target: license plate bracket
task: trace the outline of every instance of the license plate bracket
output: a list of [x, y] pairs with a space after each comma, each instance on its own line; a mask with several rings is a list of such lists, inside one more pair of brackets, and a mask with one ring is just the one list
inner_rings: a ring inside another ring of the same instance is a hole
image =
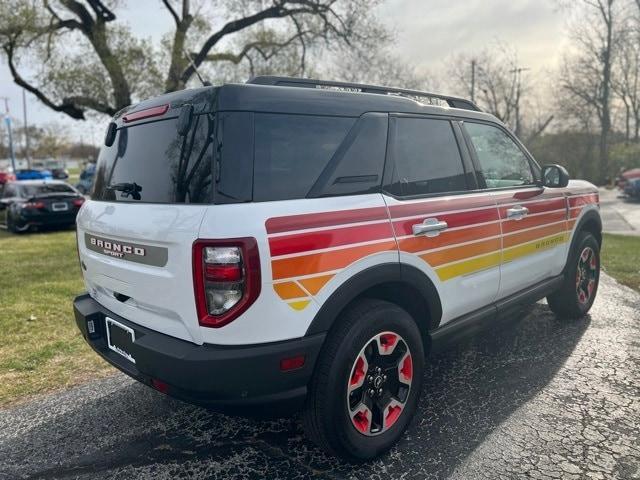
[[135, 340], [135, 333], [133, 329], [109, 317], [105, 317], [107, 344], [110, 349], [135, 364], [136, 362], [131, 352], [131, 348]]
[[56, 212], [63, 211], [67, 211], [69, 208], [68, 204], [65, 202], [59, 202], [57, 203], [52, 203], [52, 210]]

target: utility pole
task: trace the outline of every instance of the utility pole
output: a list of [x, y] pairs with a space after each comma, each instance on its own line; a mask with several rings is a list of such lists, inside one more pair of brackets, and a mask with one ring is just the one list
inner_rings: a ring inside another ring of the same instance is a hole
[[471, 101], [475, 103], [475, 87], [476, 65], [476, 60], [472, 58], [471, 65], [471, 82], [470, 93]]
[[9, 150], [13, 172], [16, 173], [15, 155], [14, 151], [12, 135], [11, 122], [9, 108], [9, 97], [0, 97], [0, 99], [3, 99], [5, 103], [5, 121], [7, 126], [8, 134], [9, 146]]
[[515, 88], [516, 89], [514, 105], [515, 109], [515, 132], [516, 136], [520, 136], [521, 132], [520, 108], [521, 86], [521, 80], [522, 72], [531, 70], [530, 68], [524, 67], [517, 67], [509, 71], [514, 74]]
[[29, 136], [27, 118], [26, 95], [24, 87], [22, 91], [23, 109], [24, 128], [25, 148], [25, 152], [24, 154], [27, 161], [27, 168], [31, 170], [31, 161], [29, 143]]

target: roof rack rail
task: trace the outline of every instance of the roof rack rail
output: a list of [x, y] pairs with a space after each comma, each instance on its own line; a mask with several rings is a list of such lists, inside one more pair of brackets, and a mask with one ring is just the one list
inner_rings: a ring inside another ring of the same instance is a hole
[[333, 89], [351, 92], [404, 96], [417, 100], [417, 97], [442, 100], [450, 107], [454, 108], [477, 111], [481, 111], [479, 107], [472, 101], [458, 97], [415, 90], [397, 88], [363, 84], [337, 81], [329, 81], [291, 77], [269, 76], [255, 76], [245, 83], [252, 84], [325, 89]]

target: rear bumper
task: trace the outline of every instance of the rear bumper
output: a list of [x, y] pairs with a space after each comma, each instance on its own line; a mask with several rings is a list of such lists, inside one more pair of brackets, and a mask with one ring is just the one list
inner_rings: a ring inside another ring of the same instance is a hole
[[[243, 346], [197, 345], [137, 325], [105, 309], [85, 293], [74, 300], [74, 310], [76, 322], [85, 339], [94, 350], [108, 362], [123, 372], [143, 383], [151, 386], [152, 378], [168, 384], [167, 394], [188, 402], [229, 411], [236, 407], [244, 409], [256, 406], [273, 406], [278, 413], [296, 410], [302, 406], [317, 357], [325, 337], [323, 334], [275, 343]], [[131, 353], [135, 360], [135, 364], [107, 347], [105, 329], [105, 315], [135, 330], [135, 340]], [[305, 363], [300, 369], [284, 372], [280, 371], [280, 360], [305, 354]], [[95, 332], [90, 334], [88, 328], [88, 321], [93, 321]]]
[[29, 214], [21, 214], [18, 218], [20, 223], [36, 226], [46, 226], [65, 225], [74, 224], [77, 215], [77, 211], [72, 211], [63, 213]]

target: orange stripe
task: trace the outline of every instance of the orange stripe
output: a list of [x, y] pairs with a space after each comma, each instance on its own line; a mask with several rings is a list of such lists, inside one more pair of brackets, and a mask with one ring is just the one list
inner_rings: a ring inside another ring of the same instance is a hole
[[550, 223], [563, 220], [565, 219], [565, 211], [560, 211], [556, 212], [530, 217], [526, 217], [520, 220], [507, 220], [502, 222], [503, 233], [508, 233], [517, 231], [522, 229], [540, 226]]
[[500, 235], [500, 228], [499, 224], [493, 224], [481, 226], [471, 227], [453, 231], [445, 231], [436, 237], [430, 237], [422, 236], [403, 239], [399, 241], [400, 250], [411, 253], [447, 246], [453, 244], [483, 239], [487, 237]]
[[471, 244], [448, 248], [440, 251], [427, 253], [419, 256], [434, 268], [447, 263], [453, 262], [480, 255], [500, 250], [500, 239], [491, 239]]
[[304, 279], [299, 281], [302, 285], [311, 295], [315, 295], [323, 288], [326, 283], [335, 276], [332, 274], [310, 278]]
[[298, 298], [307, 297], [307, 294], [294, 282], [288, 282], [284, 283], [274, 284], [273, 287], [279, 297], [285, 300], [294, 298]]
[[503, 242], [503, 248], [507, 248], [533, 240], [565, 231], [566, 227], [566, 223], [558, 223], [560, 224], [544, 226], [529, 231], [517, 233], [512, 235], [505, 236]]
[[393, 241], [388, 241], [375, 244], [349, 248], [283, 259], [279, 259], [272, 261], [273, 280], [312, 274], [340, 269], [366, 256], [376, 253], [396, 249], [396, 243]]

